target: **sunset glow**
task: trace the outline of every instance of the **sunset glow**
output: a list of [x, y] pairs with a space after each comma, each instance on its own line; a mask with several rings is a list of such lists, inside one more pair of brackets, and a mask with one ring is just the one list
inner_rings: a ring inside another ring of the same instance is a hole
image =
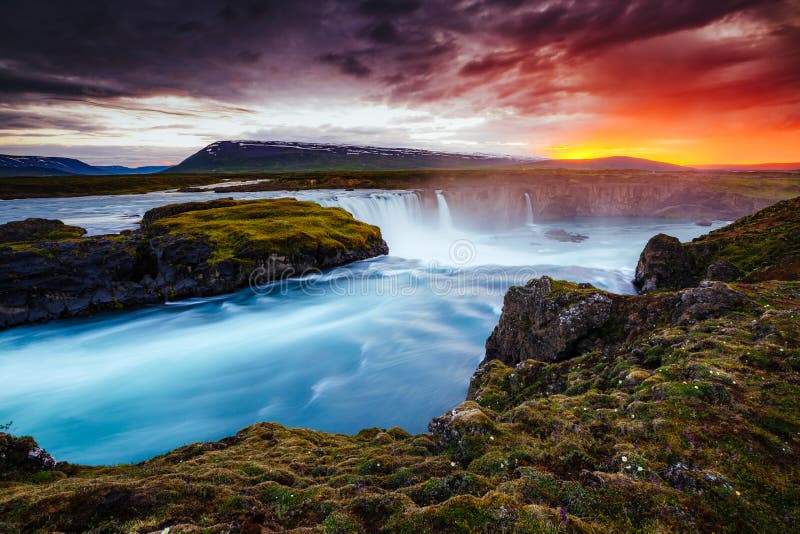
[[684, 164], [795, 161], [800, 159], [800, 13], [798, 0], [714, 2], [466, 2], [369, 1], [313, 2], [298, 6], [281, 3], [244, 2], [234, 7], [215, 1], [196, 3], [187, 11], [158, 1], [146, 7], [87, 4], [77, 7], [54, 1], [45, 9], [15, 1], [18, 17], [0, 23], [0, 152], [76, 156], [98, 164], [110, 160], [140, 164], [179, 160], [214, 140], [243, 138], [341, 142], [568, 158], [628, 155]]

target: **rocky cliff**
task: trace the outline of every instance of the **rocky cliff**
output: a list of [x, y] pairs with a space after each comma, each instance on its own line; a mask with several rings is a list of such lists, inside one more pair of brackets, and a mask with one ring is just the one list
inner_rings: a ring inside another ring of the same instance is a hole
[[31, 219], [0, 225], [0, 327], [138, 306], [172, 300], [213, 295], [233, 291], [250, 283], [261, 283], [389, 253], [378, 228], [357, 221], [344, 210], [288, 199], [258, 201], [239, 201], [225, 200], [164, 206], [147, 212], [140, 231], [103, 236], [81, 237], [86, 231], [53, 220]]
[[[788, 532], [800, 521], [800, 282], [781, 280], [742, 282], [707, 281], [695, 287], [631, 296], [613, 295], [588, 285], [562, 282], [544, 277], [510, 290], [497, 328], [488, 340], [486, 358], [472, 378], [467, 400], [429, 423], [429, 433], [412, 436], [400, 429], [365, 429], [353, 437], [259, 422], [222, 441], [189, 445], [137, 465], [94, 468], [58, 463], [26, 465], [33, 442], [19, 444], [1, 436], [0, 442], [23, 451], [0, 486], [0, 530], [11, 532], [54, 531], [152, 532], [170, 527], [170, 532], [273, 532]], [[782, 224], [792, 224], [800, 218], [797, 211]], [[762, 273], [779, 272], [764, 264]]]
[[683, 244], [673, 237], [660, 234], [650, 240], [641, 254], [636, 270], [635, 283], [644, 293], [658, 289], [678, 289], [695, 285], [703, 279], [731, 282], [735, 281], [800, 280], [800, 220], [797, 215], [800, 211], [800, 197], [780, 202], [756, 213], [742, 218], [732, 224]]

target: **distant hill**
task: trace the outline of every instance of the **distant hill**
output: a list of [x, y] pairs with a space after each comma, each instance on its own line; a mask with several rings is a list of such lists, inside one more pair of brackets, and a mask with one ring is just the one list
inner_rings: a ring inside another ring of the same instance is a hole
[[584, 159], [559, 159], [543, 160], [525, 164], [524, 167], [529, 168], [557, 169], [561, 168], [575, 170], [624, 170], [629, 169], [634, 170], [657, 171], [683, 171], [692, 170], [692, 168], [668, 163], [640, 158], [621, 156], [613, 156], [609, 157]]
[[718, 164], [696, 165], [694, 167], [699, 169], [708, 170], [752, 171], [795, 171], [800, 170], [800, 162], [792, 162], [788, 163], [771, 163], [749, 164]]
[[75, 175], [116, 175], [139, 174], [149, 174], [161, 171], [167, 168], [162, 166], [151, 166], [131, 168], [122, 166], [93, 166], [76, 159], [59, 157], [0, 155], [0, 177], [17, 176], [52, 176]]
[[534, 160], [493, 155], [449, 153], [407, 148], [390, 148], [367, 146], [275, 141], [219, 141], [209, 145], [175, 166], [163, 171], [169, 173], [208, 172], [212, 173], [241, 172], [298, 172], [328, 170], [389, 170], [477, 168], [516, 165]]
[[103, 171], [98, 174], [126, 175], [133, 174], [151, 174], [160, 172], [170, 167], [167, 166], [152, 166], [128, 167], [116, 165], [114, 166], [94, 166], [94, 168]]

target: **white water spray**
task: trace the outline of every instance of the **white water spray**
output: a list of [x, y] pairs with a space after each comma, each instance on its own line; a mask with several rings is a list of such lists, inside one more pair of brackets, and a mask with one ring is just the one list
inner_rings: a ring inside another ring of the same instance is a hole
[[526, 211], [525, 224], [528, 226], [532, 226], [534, 223], [532, 204], [530, 196], [528, 192], [524, 193], [526, 204]]
[[443, 193], [440, 191], [436, 191], [437, 203], [439, 219], [440, 229], [445, 230], [451, 230], [453, 225], [449, 207]]

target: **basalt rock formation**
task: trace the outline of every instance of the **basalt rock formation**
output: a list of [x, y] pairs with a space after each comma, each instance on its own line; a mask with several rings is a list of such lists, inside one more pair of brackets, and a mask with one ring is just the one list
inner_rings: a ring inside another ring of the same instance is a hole
[[[297, 532], [788, 532], [800, 521], [800, 282], [783, 280], [744, 282], [706, 281], [695, 287], [637, 295], [614, 295], [587, 285], [556, 281], [545, 277], [509, 291], [499, 325], [487, 343], [487, 357], [471, 379], [468, 400], [430, 422], [429, 433], [412, 436], [398, 428], [363, 430], [353, 437], [259, 422], [220, 442], [190, 444], [137, 465], [90, 467], [58, 463], [42, 473], [0, 479], [0, 529], [4, 532], [56, 531], [151, 532], [169, 528], [171, 533], [292, 531]], [[758, 273], [782, 272], [764, 264]], [[798, 211], [782, 225], [800, 220]]]
[[233, 291], [250, 283], [261, 284], [277, 279], [332, 267], [388, 253], [388, 249], [377, 228], [357, 221], [344, 210], [288, 199], [260, 201], [236, 201], [228, 200], [172, 205], [156, 208], [145, 214], [141, 230], [113, 235], [81, 237], [86, 231], [54, 220], [32, 219], [0, 225], [0, 328], [27, 323], [188, 298], [214, 295]]

